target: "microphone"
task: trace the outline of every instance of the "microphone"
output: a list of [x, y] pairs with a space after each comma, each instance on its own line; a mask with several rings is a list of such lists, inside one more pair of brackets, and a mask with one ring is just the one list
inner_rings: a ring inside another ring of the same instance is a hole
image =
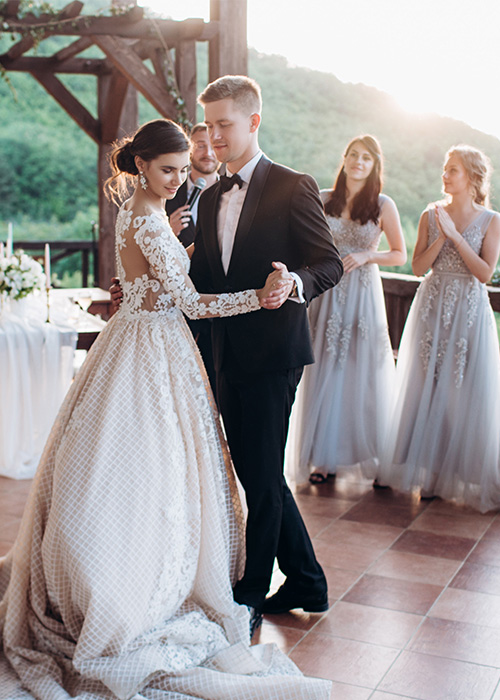
[[196, 181], [189, 195], [188, 199], [186, 203], [190, 211], [194, 205], [201, 193], [204, 188], [206, 187], [207, 183], [205, 179], [200, 177]]

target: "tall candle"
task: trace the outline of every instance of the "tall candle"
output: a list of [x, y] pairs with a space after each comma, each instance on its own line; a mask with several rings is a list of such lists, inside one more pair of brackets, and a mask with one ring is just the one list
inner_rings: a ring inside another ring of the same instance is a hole
[[46, 289], [50, 289], [51, 285], [51, 281], [50, 258], [50, 247], [47, 242], [45, 245], [45, 265], [46, 285]]
[[13, 227], [12, 222], [8, 222], [8, 233], [6, 251], [6, 255], [9, 259], [12, 256], [13, 252]]

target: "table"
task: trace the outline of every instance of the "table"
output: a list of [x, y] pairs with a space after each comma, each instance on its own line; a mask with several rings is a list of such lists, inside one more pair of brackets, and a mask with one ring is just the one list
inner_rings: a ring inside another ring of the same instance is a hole
[[23, 309], [16, 308], [4, 309], [0, 317], [0, 475], [18, 479], [32, 478], [35, 472], [47, 438], [60, 406], [73, 378], [74, 352], [76, 348], [88, 349], [99, 333], [105, 327], [106, 322], [84, 311], [71, 301], [74, 290], [50, 290], [50, 323], [45, 323], [47, 308], [43, 295], [26, 298]]

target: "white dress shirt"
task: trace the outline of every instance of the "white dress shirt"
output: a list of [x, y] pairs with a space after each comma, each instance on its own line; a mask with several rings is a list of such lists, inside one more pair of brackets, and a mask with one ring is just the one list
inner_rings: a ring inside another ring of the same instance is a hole
[[[221, 194], [217, 223], [218, 241], [222, 264], [224, 271], [227, 275], [233, 248], [236, 231], [250, 181], [254, 171], [263, 154], [260, 149], [254, 157], [245, 164], [237, 173], [244, 183], [240, 189], [236, 184], [229, 190]], [[290, 273], [296, 282], [298, 297], [290, 300], [300, 303], [304, 302], [302, 281], [298, 275]], [[226, 173], [229, 178], [234, 174], [226, 167]]]

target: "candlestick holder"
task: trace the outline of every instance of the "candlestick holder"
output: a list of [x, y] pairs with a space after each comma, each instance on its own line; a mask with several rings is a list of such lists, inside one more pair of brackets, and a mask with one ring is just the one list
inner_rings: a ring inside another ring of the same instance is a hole
[[47, 314], [46, 323], [50, 323], [50, 289], [48, 286], [46, 289], [46, 296]]

